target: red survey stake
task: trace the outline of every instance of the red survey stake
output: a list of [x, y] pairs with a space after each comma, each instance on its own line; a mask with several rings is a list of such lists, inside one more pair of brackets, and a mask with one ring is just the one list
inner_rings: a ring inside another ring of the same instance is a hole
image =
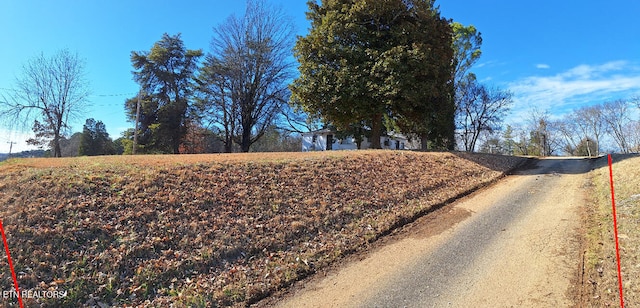
[[0, 221], [0, 230], [2, 237], [4, 245], [8, 259], [8, 263], [10, 268], [13, 279], [14, 284], [18, 298], [18, 300], [20, 308], [24, 307], [16, 276], [12, 262], [6, 237], [4, 229], [1, 218]]
[[624, 308], [623, 286], [622, 282], [621, 269], [620, 255], [619, 250], [619, 244], [617, 224], [617, 219], [614, 188], [613, 180], [612, 161], [611, 154], [608, 154], [608, 159], [610, 179], [610, 185], [612, 205], [612, 212], [614, 228], [614, 233], [616, 253], [617, 265], [617, 270], [619, 286], [620, 306], [622, 308]]

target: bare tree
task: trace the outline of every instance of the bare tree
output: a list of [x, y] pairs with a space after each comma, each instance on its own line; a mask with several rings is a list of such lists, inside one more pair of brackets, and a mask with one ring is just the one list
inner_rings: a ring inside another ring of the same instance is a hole
[[600, 151], [600, 142], [605, 129], [605, 123], [602, 110], [602, 105], [596, 105], [592, 106], [584, 107], [574, 111], [568, 120], [576, 124], [577, 130], [576, 132], [581, 132], [581, 140], [584, 139], [593, 138], [596, 144], [596, 153], [593, 155], [598, 155]]
[[576, 151], [581, 140], [581, 135], [577, 134], [578, 126], [572, 118], [572, 114], [564, 119], [556, 122], [556, 127], [563, 141], [564, 145], [564, 151], [571, 155], [576, 155]]
[[532, 108], [530, 112], [529, 127], [530, 128], [529, 135], [529, 150], [528, 148], [529, 155], [548, 156], [556, 154], [561, 147], [562, 143], [557, 122], [551, 120], [548, 110], [542, 111], [536, 108]]
[[640, 151], [640, 121], [633, 121], [627, 125], [627, 130], [629, 133], [629, 137], [630, 151], [635, 153], [639, 153]]
[[499, 129], [504, 117], [508, 111], [512, 102], [512, 95], [509, 91], [505, 91], [498, 88], [486, 88], [485, 86], [478, 84], [473, 76], [469, 76], [460, 86], [459, 96], [457, 109], [457, 123], [462, 141], [466, 151], [471, 152], [475, 151], [476, 144], [481, 133], [486, 132], [491, 133]]
[[60, 142], [69, 127], [67, 123], [83, 110], [89, 94], [87, 82], [84, 75], [84, 63], [78, 56], [65, 49], [58, 52], [51, 57], [46, 57], [42, 54], [28, 61], [23, 67], [23, 75], [16, 80], [17, 87], [7, 101], [0, 102], [0, 117], [14, 119], [25, 124], [33, 120], [33, 129], [36, 134], [36, 138], [30, 139], [29, 143], [42, 146], [51, 145], [54, 157], [61, 157], [62, 153]]
[[629, 113], [629, 102], [625, 100], [617, 100], [615, 101], [605, 102], [602, 106], [602, 118], [608, 129], [610, 134], [618, 146], [622, 153], [630, 153], [630, 146], [628, 141], [629, 135], [627, 128], [631, 120], [628, 115]]
[[230, 74], [222, 61], [208, 54], [204, 65], [198, 78], [198, 89], [201, 95], [198, 99], [198, 105], [202, 110], [200, 117], [209, 121], [214, 132], [221, 138], [224, 145], [224, 152], [229, 153], [233, 152], [234, 137], [236, 131], [236, 125], [239, 121], [238, 116], [239, 112], [238, 103], [231, 99], [231, 95], [230, 91], [231, 85]]
[[200, 87], [203, 93], [202, 107], [209, 112], [209, 120], [223, 133], [227, 151], [231, 141], [239, 144], [243, 152], [248, 152], [251, 145], [263, 136], [289, 97], [288, 83], [292, 77], [293, 62], [291, 60], [294, 34], [292, 21], [281, 10], [267, 6], [265, 0], [248, 0], [245, 15], [240, 18], [231, 15], [225, 22], [214, 29], [214, 36], [211, 43], [211, 54], [207, 56], [205, 67], [200, 77]]
[[523, 129], [517, 129], [517, 133], [518, 141], [513, 145], [515, 145], [514, 152], [515, 155], [531, 155], [531, 148], [530, 143], [531, 145], [531, 141], [527, 136], [527, 132]]

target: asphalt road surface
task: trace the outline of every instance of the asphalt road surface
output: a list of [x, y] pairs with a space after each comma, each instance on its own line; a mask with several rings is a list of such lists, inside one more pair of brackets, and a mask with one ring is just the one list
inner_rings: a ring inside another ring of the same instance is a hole
[[580, 212], [588, 188], [586, 175], [592, 166], [592, 161], [584, 159], [542, 159], [489, 187], [416, 221], [393, 240], [323, 276], [306, 281], [276, 305], [283, 307], [569, 307], [574, 305], [581, 268], [580, 230], [581, 226]]

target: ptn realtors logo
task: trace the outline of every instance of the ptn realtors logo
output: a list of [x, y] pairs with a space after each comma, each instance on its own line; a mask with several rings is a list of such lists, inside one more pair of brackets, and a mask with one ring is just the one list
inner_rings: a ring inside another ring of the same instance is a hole
[[[21, 298], [26, 299], [26, 298], [35, 299], [45, 298], [48, 299], [59, 299], [63, 298], [67, 296], [67, 290], [62, 291], [58, 290], [21, 290], [20, 293]], [[2, 297], [5, 299], [18, 298], [18, 293], [13, 290], [11, 291], [2, 291]]]

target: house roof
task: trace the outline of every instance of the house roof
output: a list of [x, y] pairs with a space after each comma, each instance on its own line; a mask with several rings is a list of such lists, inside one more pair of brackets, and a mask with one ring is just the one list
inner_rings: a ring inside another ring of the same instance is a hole
[[[334, 130], [329, 128], [323, 128], [325, 129], [321, 129], [313, 131], [301, 133], [302, 136], [323, 135], [324, 134], [334, 134], [338, 133]], [[390, 132], [385, 135], [380, 136], [383, 137], [388, 137], [397, 140], [408, 140], [408, 138], [404, 135], [400, 133], [392, 132]]]
[[337, 132], [333, 130], [328, 128], [324, 128], [326, 129], [322, 129], [308, 132], [302, 133], [300, 134], [305, 135], [311, 135], [324, 134], [328, 134], [335, 133]]
[[390, 132], [386, 135], [389, 137], [393, 139], [406, 140], [408, 140], [408, 138], [404, 135], [400, 133]]

